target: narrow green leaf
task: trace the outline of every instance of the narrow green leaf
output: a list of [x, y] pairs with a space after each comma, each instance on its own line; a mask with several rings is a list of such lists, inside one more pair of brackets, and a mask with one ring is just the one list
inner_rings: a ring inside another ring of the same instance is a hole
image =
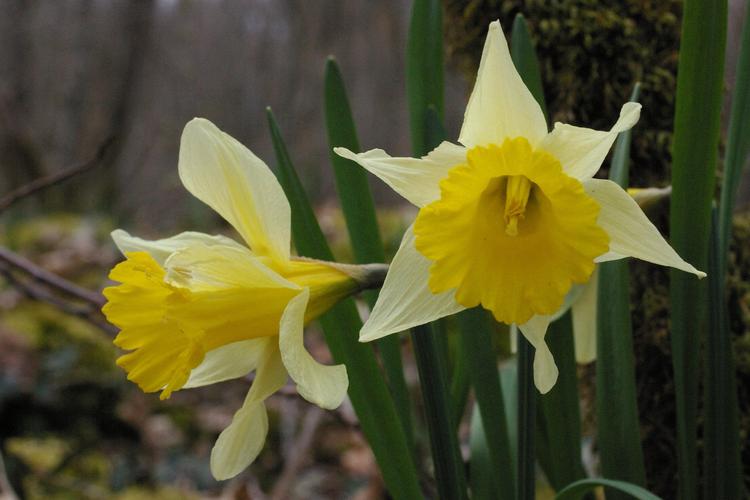
[[527, 86], [545, 114], [546, 116], [546, 107], [539, 63], [527, 24], [523, 15], [519, 13], [514, 19], [511, 37], [511, 47], [512, 57], [514, 64], [526, 86]]
[[[699, 269], [707, 269], [711, 205], [714, 189], [719, 137], [727, 16], [727, 0], [685, 0], [684, 4], [679, 58], [674, 128], [670, 228], [672, 247], [687, 261]], [[672, 270], [670, 287], [671, 317], [671, 339], [676, 401], [679, 497], [684, 500], [692, 500], [698, 497], [697, 438], [697, 417], [699, 366], [698, 360], [702, 332], [707, 331], [707, 283], [681, 271]]]
[[545, 395], [537, 393], [537, 457], [552, 487], [557, 491], [574, 481], [586, 477], [581, 461], [581, 430], [577, 370], [575, 355], [572, 323], [570, 312], [551, 324], [545, 337], [558, 367], [559, 373], [557, 384]]
[[594, 478], [590, 479], [583, 479], [569, 485], [559, 492], [555, 498], [557, 500], [577, 500], [583, 497], [584, 494], [600, 486], [605, 486], [612, 490], [617, 490], [628, 495], [626, 496], [642, 500], [661, 500], [659, 497], [639, 486], [622, 481], [613, 480], [601, 478]]
[[[360, 150], [358, 138], [342, 76], [337, 64], [333, 58], [329, 58], [326, 64], [325, 77], [325, 112], [330, 158], [333, 166], [338, 193], [356, 261], [360, 263], [385, 262], [385, 258], [373, 201], [365, 170], [354, 163], [333, 153], [333, 148], [337, 146], [345, 147], [355, 152]], [[377, 343], [391, 392], [409, 443], [414, 443], [412, 428], [410, 397], [404, 376], [399, 339], [399, 335], [391, 335], [380, 339]], [[371, 309], [373, 308], [379, 292], [372, 290], [363, 294]]]
[[[638, 415], [630, 304], [629, 299], [630, 282], [627, 260], [600, 263], [598, 283], [596, 390], [597, 437], [600, 453], [602, 474], [609, 478], [622, 480], [645, 486], [645, 472]], [[618, 135], [609, 178], [627, 189], [629, 165], [630, 130]], [[616, 499], [625, 497], [619, 492], [608, 489], [606, 497]], [[631, 101], [637, 100], [640, 86], [636, 85], [631, 96]]]
[[742, 498], [742, 467], [740, 457], [740, 436], [735, 364], [732, 350], [731, 333], [727, 320], [727, 304], [724, 298], [724, 275], [720, 269], [721, 244], [718, 234], [718, 221], [714, 209], [708, 271], [710, 328], [706, 341], [706, 355], [704, 389], [704, 400], [705, 415], [703, 439], [704, 443], [705, 499], [716, 498], [733, 500]]
[[451, 413], [454, 426], [457, 431], [465, 411], [471, 384], [466, 358], [467, 346], [463, 334], [460, 332], [449, 337], [449, 349], [453, 363], [450, 378], [450, 401], [452, 409]]
[[492, 464], [494, 487], [499, 496], [494, 498], [513, 499], [515, 490], [515, 477], [506, 422], [503, 395], [500, 383], [497, 360], [492, 343], [492, 326], [494, 322], [483, 308], [474, 308], [459, 313], [458, 318], [461, 334], [466, 348], [464, 354], [478, 406], [484, 423], [483, 427]]
[[727, 136], [726, 155], [720, 203], [719, 220], [720, 254], [720, 270], [722, 277], [727, 273], [726, 258], [728, 251], [731, 234], [732, 218], [736, 195], [740, 183], [742, 170], [747, 166], [750, 153], [750, 9], [747, 9], [745, 18], [735, 84], [732, 99], [729, 128]]
[[439, 351], [439, 340], [435, 338], [438, 334], [429, 324], [414, 327], [411, 334], [420, 380], [430, 441], [439, 498], [461, 499], [466, 498], [466, 486], [463, 461], [459, 450], [457, 438], [451, 418], [447, 380], [447, 368], [444, 363], [444, 358]]
[[[370, 346], [357, 342], [358, 333], [362, 325], [353, 300], [349, 299], [336, 305], [320, 319], [327, 343], [335, 360], [346, 365], [349, 378], [349, 396], [360, 421], [361, 427], [371, 446], [382, 473], [389, 492], [396, 498], [408, 500], [422, 497], [410, 447], [407, 442], [397, 412]], [[299, 180], [280, 132], [270, 109], [267, 109], [267, 115], [278, 166], [276, 173], [292, 207], [292, 231], [296, 248], [300, 255], [323, 260], [333, 260], [333, 256], [320, 228], [306, 194]]]
[[[474, 403], [470, 425], [470, 449], [471, 453], [470, 470], [470, 486], [472, 498], [481, 499], [491, 499], [499, 497], [493, 466], [488, 448], [486, 435], [480, 409], [478, 405]], [[514, 496], [514, 491], [510, 490], [510, 496]]]
[[413, 153], [418, 157], [427, 154], [431, 149], [425, 128], [427, 122], [426, 111], [430, 105], [434, 106], [439, 118], [438, 123], [442, 123], [444, 86], [443, 64], [442, 15], [442, 2], [438, 0], [415, 0], [413, 4], [407, 44], [406, 65], [406, 80]]

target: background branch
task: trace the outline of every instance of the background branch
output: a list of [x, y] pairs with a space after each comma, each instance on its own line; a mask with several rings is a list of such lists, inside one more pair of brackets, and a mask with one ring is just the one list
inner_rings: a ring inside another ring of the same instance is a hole
[[14, 190], [0, 198], [0, 213], [1, 213], [17, 202], [29, 196], [47, 188], [61, 183], [73, 177], [83, 173], [99, 165], [114, 142], [114, 136], [111, 136], [102, 143], [94, 157], [84, 163], [68, 167], [49, 175], [37, 179]]

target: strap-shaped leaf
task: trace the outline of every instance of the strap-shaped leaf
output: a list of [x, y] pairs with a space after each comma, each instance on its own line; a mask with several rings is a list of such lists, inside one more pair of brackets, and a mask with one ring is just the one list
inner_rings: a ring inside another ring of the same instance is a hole
[[[358, 334], [362, 324], [353, 301], [349, 299], [338, 304], [320, 318], [326, 340], [335, 360], [346, 365], [349, 378], [349, 397], [360, 421], [361, 427], [371, 446], [389, 491], [396, 498], [405, 499], [422, 498], [412, 454], [388, 389], [382, 377], [371, 346], [357, 342]], [[292, 233], [296, 248], [300, 255], [325, 260], [333, 260], [332, 254], [318, 223], [287, 151], [286, 146], [270, 109], [267, 110], [269, 126], [277, 159], [277, 176], [292, 206]]]

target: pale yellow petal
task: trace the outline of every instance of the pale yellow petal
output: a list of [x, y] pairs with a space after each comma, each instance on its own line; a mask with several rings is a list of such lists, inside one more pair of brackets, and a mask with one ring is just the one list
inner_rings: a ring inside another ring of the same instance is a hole
[[507, 138], [525, 137], [534, 145], [547, 134], [546, 120], [540, 107], [522, 80], [513, 63], [499, 21], [491, 22], [484, 47], [475, 85], [467, 106], [459, 140], [464, 146], [471, 147], [479, 145], [500, 144]]
[[439, 198], [440, 194], [439, 183], [451, 168], [466, 161], [466, 148], [446, 141], [442, 143], [426, 156], [420, 159], [403, 157], [391, 157], [384, 150], [376, 149], [357, 154], [343, 147], [334, 148], [334, 152], [338, 155], [353, 161], [381, 179], [398, 193], [417, 207], [421, 207]]
[[640, 116], [641, 104], [629, 102], [622, 106], [619, 118], [610, 131], [601, 131], [560, 123], [556, 123], [553, 131], [542, 140], [538, 147], [550, 153], [560, 161], [565, 172], [569, 175], [583, 181], [589, 179], [598, 171], [616, 138], [618, 133], [628, 130], [636, 124]]
[[561, 317], [570, 310], [573, 305], [579, 298], [583, 292], [586, 285], [582, 285], [575, 284], [571, 288], [565, 297], [563, 304], [555, 313], [550, 316], [550, 322], [555, 321]]
[[215, 479], [220, 480], [230, 479], [241, 472], [254, 461], [263, 449], [268, 430], [268, 419], [264, 401], [245, 401], [245, 403], [241, 409], [236, 412], [230, 425], [221, 432], [212, 450], [210, 461], [211, 472]]
[[146, 251], [159, 265], [163, 266], [167, 258], [173, 253], [192, 245], [198, 244], [208, 246], [213, 246], [217, 245], [228, 246], [243, 247], [230, 238], [220, 235], [209, 235], [198, 232], [184, 232], [171, 237], [152, 241], [133, 236], [121, 229], [112, 231], [111, 235], [116, 245], [123, 255], [129, 252]]
[[409, 227], [404, 235], [399, 249], [391, 265], [377, 301], [368, 319], [360, 332], [360, 342], [370, 341], [459, 312], [465, 308], [455, 301], [453, 289], [436, 295], [431, 292], [428, 285], [430, 262], [415, 249], [413, 227]]
[[610, 252], [598, 258], [597, 261], [613, 260], [617, 255], [633, 257], [657, 264], [676, 268], [696, 275], [701, 278], [706, 275], [683, 260], [667, 242], [643, 212], [635, 201], [620, 187], [615, 183], [608, 180], [590, 179], [584, 183], [585, 190], [602, 206], [597, 223], [610, 235]]
[[532, 345], [535, 349], [535, 353], [533, 365], [535, 387], [543, 394], [549, 392], [556, 383], [558, 376], [558, 369], [551, 352], [548, 347], [545, 341], [546, 332], [550, 321], [548, 316], [544, 316], [536, 315], [527, 322], [519, 327], [524, 336]]
[[192, 370], [188, 380], [183, 388], [199, 387], [245, 376], [257, 368], [264, 353], [264, 348], [268, 340], [266, 337], [235, 342], [224, 345], [208, 352], [199, 366]]
[[258, 337], [278, 335], [279, 320], [288, 303], [299, 291], [300, 287], [283, 278], [265, 265], [245, 248], [217, 246], [210, 247], [195, 245], [177, 252], [167, 259], [165, 280], [174, 292], [169, 303], [169, 316], [178, 320], [187, 328], [194, 328], [199, 333], [200, 345], [205, 352], [209, 352], [223, 345]]
[[235, 414], [230, 425], [219, 436], [211, 452], [210, 466], [213, 476], [219, 480], [229, 479], [241, 472], [256, 458], [263, 448], [268, 430], [268, 423], [264, 400], [286, 384], [287, 375], [275, 343], [271, 338], [266, 344], [265, 355], [258, 368], [256, 377], [243, 405]]
[[196, 244], [173, 253], [165, 262], [166, 277], [165, 281], [173, 286], [188, 288], [195, 290], [222, 288], [284, 288], [297, 289], [300, 288], [282, 277], [267, 266], [247, 249], [240, 246], [224, 246], [220, 245], [208, 246], [200, 244]]
[[183, 131], [179, 155], [179, 175], [186, 188], [196, 197], [211, 207], [229, 222], [242, 236], [255, 253], [273, 258], [283, 262], [290, 258], [290, 206], [279, 183], [266, 164], [240, 143], [207, 120], [196, 118], [189, 122]]
[[344, 365], [335, 365], [331, 366], [318, 363], [308, 352], [305, 348], [303, 331], [305, 314], [310, 294], [309, 289], [306, 288], [290, 301], [280, 321], [279, 346], [283, 362], [290, 376], [296, 382], [298, 393], [305, 399], [325, 409], [335, 409], [340, 405], [346, 396], [348, 385], [348, 378], [346, 369]]
[[582, 286], [582, 292], [572, 306], [572, 319], [574, 339], [576, 362], [585, 364], [594, 361], [596, 357], [598, 289], [598, 265], [588, 283]]

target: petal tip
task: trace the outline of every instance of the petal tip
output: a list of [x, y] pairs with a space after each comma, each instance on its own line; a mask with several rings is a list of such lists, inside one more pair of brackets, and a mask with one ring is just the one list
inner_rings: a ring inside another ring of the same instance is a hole
[[355, 154], [348, 149], [344, 147], [336, 146], [338, 147], [333, 147], [333, 149], [334, 153], [342, 157], [351, 159], [350, 158]]
[[379, 338], [377, 333], [370, 330], [365, 330], [364, 328], [360, 331], [360, 335], [358, 341], [361, 343], [366, 343], [375, 340]]

